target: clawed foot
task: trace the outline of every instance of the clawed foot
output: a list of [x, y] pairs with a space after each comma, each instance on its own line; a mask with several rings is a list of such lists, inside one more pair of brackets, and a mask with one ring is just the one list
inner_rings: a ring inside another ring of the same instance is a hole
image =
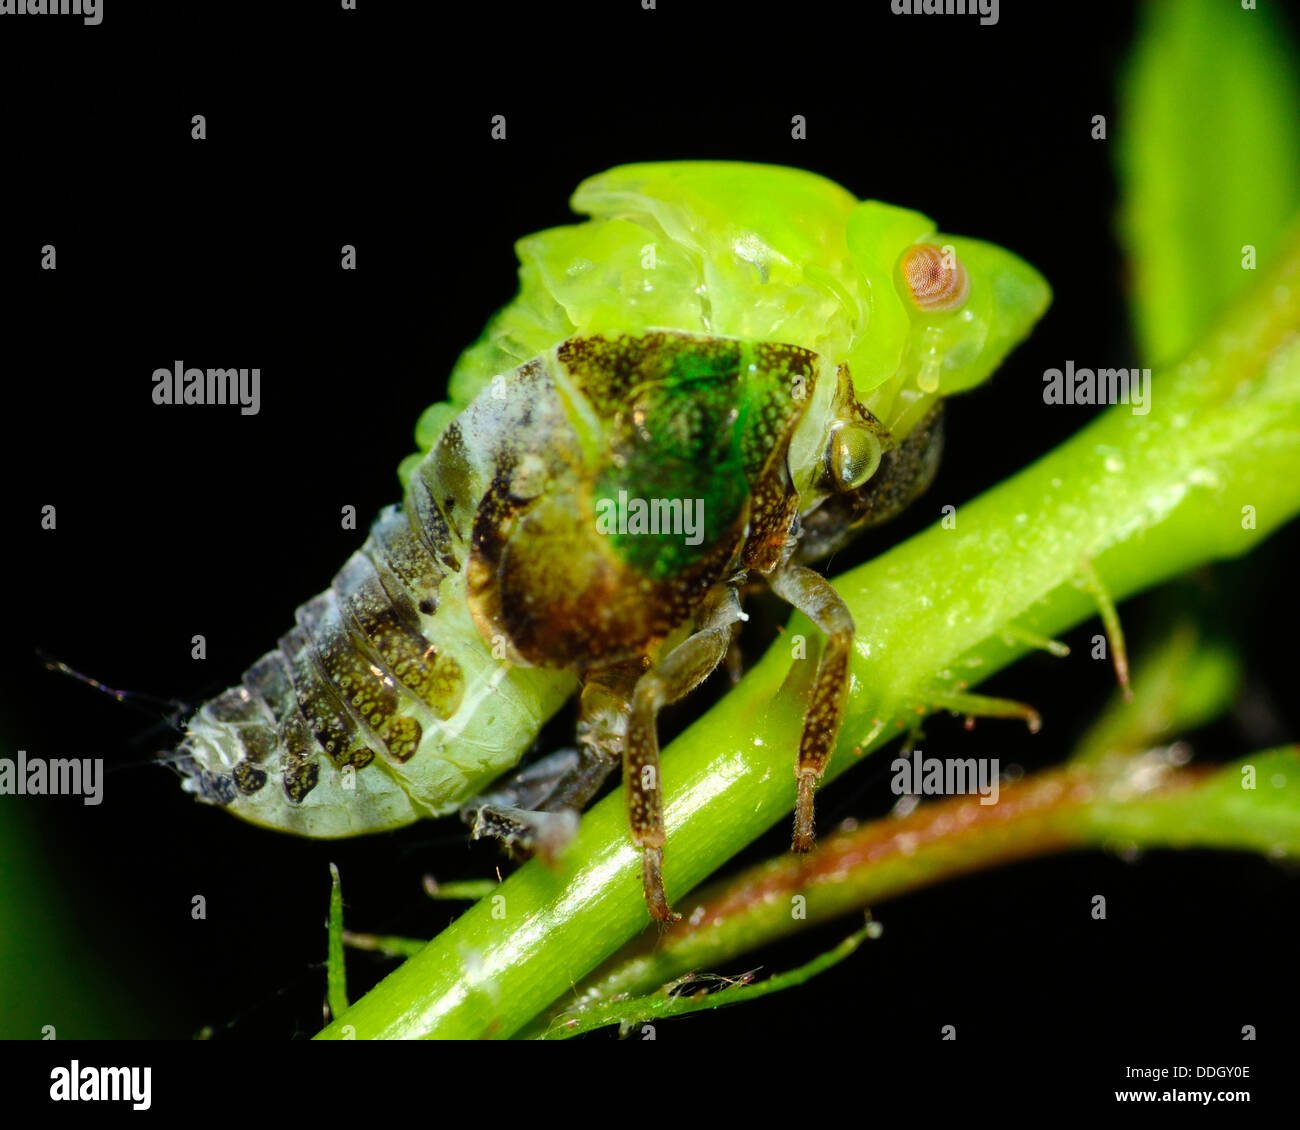
[[672, 912], [667, 902], [662, 883], [662, 848], [646, 847], [643, 849], [642, 866], [643, 889], [646, 905], [653, 920], [662, 923], [670, 923], [680, 920], [681, 915]]

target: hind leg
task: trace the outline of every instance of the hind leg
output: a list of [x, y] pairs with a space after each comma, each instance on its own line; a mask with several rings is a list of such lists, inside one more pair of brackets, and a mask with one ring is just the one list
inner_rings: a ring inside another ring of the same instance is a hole
[[584, 759], [579, 749], [567, 748], [545, 757], [508, 778], [497, 789], [476, 796], [461, 807], [459, 815], [470, 827], [473, 840], [488, 837], [499, 839], [512, 855], [523, 858], [538, 851], [544, 858], [554, 859], [576, 832], [578, 823], [577, 805], [548, 808], [545, 803], [557, 794], [572, 790], [589, 796], [597, 790], [612, 767], [590, 758]]
[[554, 860], [578, 829], [578, 815], [619, 763], [626, 731], [631, 691], [641, 671], [641, 664], [625, 664], [587, 674], [580, 700], [578, 729], [579, 745], [553, 753], [507, 777], [498, 788], [474, 798], [460, 808], [461, 819], [471, 826], [474, 840], [487, 836], [499, 839], [513, 855], [526, 856], [539, 852], [545, 860]]

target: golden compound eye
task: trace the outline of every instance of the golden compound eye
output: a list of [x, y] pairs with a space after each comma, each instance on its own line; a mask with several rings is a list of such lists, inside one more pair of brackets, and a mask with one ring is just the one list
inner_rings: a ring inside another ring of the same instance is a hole
[[938, 312], [956, 310], [965, 302], [969, 292], [969, 279], [966, 269], [950, 246], [947, 250], [931, 244], [915, 244], [905, 252], [901, 264], [902, 273], [917, 307], [926, 312]]
[[827, 458], [836, 488], [841, 491], [855, 490], [868, 481], [878, 468], [882, 454], [881, 442], [874, 431], [865, 425], [852, 422], [844, 422], [832, 427], [827, 453]]

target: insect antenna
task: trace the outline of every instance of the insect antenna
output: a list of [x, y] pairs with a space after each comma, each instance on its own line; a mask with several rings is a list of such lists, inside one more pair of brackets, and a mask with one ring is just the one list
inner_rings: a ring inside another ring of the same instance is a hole
[[[180, 699], [159, 697], [142, 692], [115, 689], [98, 680], [75, 669], [38, 648], [35, 653], [47, 670], [67, 676], [108, 696], [136, 711], [150, 716], [154, 720], [151, 725], [133, 735], [126, 743], [134, 750], [155, 747], [161, 739], [169, 746], [173, 745], [177, 736], [186, 734], [185, 720], [194, 714], [197, 707]], [[176, 770], [170, 751], [151, 755], [140, 760], [109, 767], [108, 772], [154, 764], [160, 760]]]
[[38, 648], [36, 654], [46, 669], [66, 675], [95, 689], [138, 711], [158, 717], [160, 707], [169, 708], [162, 712], [160, 721], [179, 731], [183, 731], [181, 720], [198, 708], [180, 699], [159, 697], [142, 692], [115, 689], [90, 676], [84, 674]]

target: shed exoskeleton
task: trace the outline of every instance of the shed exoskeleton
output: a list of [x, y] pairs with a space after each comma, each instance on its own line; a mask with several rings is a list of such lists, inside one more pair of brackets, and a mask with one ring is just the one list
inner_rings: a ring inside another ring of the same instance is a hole
[[[905, 507], [927, 486], [939, 462], [942, 396], [982, 381], [1043, 312], [1049, 291], [1033, 269], [996, 246], [937, 235], [923, 215], [874, 202], [858, 203], [829, 182], [796, 170], [717, 163], [672, 163], [618, 168], [584, 183], [574, 201], [598, 218], [521, 241], [521, 289], [452, 374], [451, 403], [435, 406], [421, 423], [422, 453], [403, 463], [404, 505], [387, 509], [327, 591], [298, 609], [295, 628], [235, 686], [195, 714], [178, 755], [190, 791], [255, 822], [311, 836], [350, 836], [460, 809], [478, 835], [495, 835], [521, 849], [555, 853], [575, 830], [578, 813], [620, 761], [650, 915], [671, 917], [662, 882], [664, 831], [655, 716], [696, 686], [724, 659], [742, 615], [739, 586], [757, 576], [826, 633], [796, 757], [795, 850], [813, 845], [813, 792], [837, 743], [848, 686], [854, 623], [831, 583], [807, 565]], [[545, 758], [484, 793], [530, 747], [543, 721], [580, 688], [577, 747]]]

